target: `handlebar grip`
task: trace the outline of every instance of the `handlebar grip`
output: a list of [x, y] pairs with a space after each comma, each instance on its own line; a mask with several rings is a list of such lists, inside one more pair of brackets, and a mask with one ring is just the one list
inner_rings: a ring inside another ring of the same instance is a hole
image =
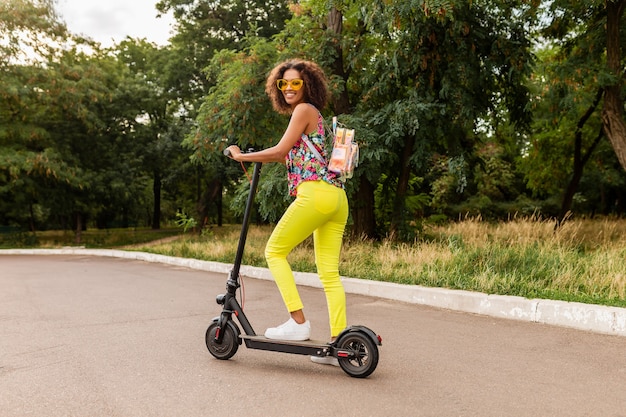
[[223, 154], [228, 157], [232, 156], [231, 155], [231, 153], [229, 149], [227, 147], [225, 150], [224, 148]]

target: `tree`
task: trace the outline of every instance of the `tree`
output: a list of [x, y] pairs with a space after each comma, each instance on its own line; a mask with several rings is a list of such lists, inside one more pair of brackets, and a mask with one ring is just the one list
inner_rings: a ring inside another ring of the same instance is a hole
[[535, 10], [521, 2], [456, 2], [451, 10], [418, 8], [416, 2], [397, 2], [392, 7], [374, 8], [371, 13], [371, 25], [384, 40], [385, 49], [373, 53], [376, 58], [365, 80], [364, 97], [359, 106], [379, 128], [383, 145], [392, 151], [390, 162], [398, 179], [393, 205], [391, 233], [402, 233], [413, 216], [406, 208], [405, 202], [410, 190], [408, 185], [413, 173], [422, 177], [427, 169], [426, 164], [434, 153], [468, 157], [477, 139], [474, 133], [477, 123], [495, 109], [498, 102], [508, 111], [508, 117], [521, 128], [527, 125], [530, 116], [524, 111], [529, 96], [524, 81], [530, 73], [532, 59], [530, 33], [527, 27], [535, 18]]
[[164, 176], [185, 164], [183, 150], [180, 144], [183, 134], [179, 131], [174, 114], [180, 110], [172, 90], [166, 89], [168, 73], [163, 71], [172, 58], [172, 51], [168, 48], [161, 48], [144, 40], [126, 39], [117, 46], [117, 58], [126, 65], [132, 75], [126, 87], [125, 96], [126, 103], [133, 105], [138, 116], [132, 124], [135, 136], [135, 151], [142, 162], [143, 169], [152, 176], [152, 191], [153, 199], [151, 225], [152, 229], [159, 229], [161, 222], [161, 200]]
[[248, 36], [253, 35], [268, 39], [280, 31], [289, 15], [286, 0], [261, 1], [257, 0], [219, 0], [210, 2], [198, 0], [160, 0], [155, 7], [162, 13], [172, 12], [176, 21], [176, 32], [171, 41], [174, 55], [178, 58], [171, 61], [167, 72], [170, 76], [170, 85], [175, 86], [179, 96], [186, 99], [196, 98], [190, 103], [194, 106], [213, 84], [214, 80], [207, 79], [203, 71], [212, 58], [214, 54], [222, 50], [237, 50], [243, 47], [243, 40]]
[[548, 3], [547, 14], [550, 20], [543, 32], [544, 36], [562, 45], [566, 50], [575, 52], [571, 57], [571, 61], [581, 62], [587, 67], [593, 67], [597, 75], [593, 81], [596, 91], [600, 89], [604, 90], [602, 114], [603, 128], [613, 147], [622, 167], [626, 170], [626, 125], [624, 119], [624, 108], [623, 92], [624, 86], [623, 59], [621, 55], [622, 35], [620, 28], [626, 0], [598, 0], [587, 2], [579, 2], [568, 0], [559, 0]]
[[72, 165], [80, 174], [82, 186], [78, 188], [62, 188], [53, 190], [59, 198], [54, 210], [57, 215], [72, 215], [78, 232], [83, 229], [88, 219], [101, 219], [100, 224], [106, 227], [106, 218], [121, 217], [124, 226], [132, 214], [145, 183], [140, 167], [141, 161], [135, 150], [137, 133], [135, 128], [141, 109], [133, 105], [133, 101], [128, 100], [127, 90], [132, 77], [122, 63], [109, 54], [102, 52], [89, 55], [69, 50], [56, 62], [49, 62], [50, 75], [57, 80], [48, 95], [49, 115], [45, 125], [54, 146], [62, 156], [63, 160]]
[[40, 63], [58, 50], [58, 43], [66, 40], [68, 35], [66, 27], [60, 22], [53, 6], [54, 0], [4, 0], [0, 5], [0, 32], [2, 36], [0, 42], [0, 67], [6, 72], [6, 68], [18, 64]]
[[[333, 99], [328, 113], [350, 112], [339, 117], [342, 121], [356, 127], [362, 147], [361, 165], [356, 178], [348, 182], [352, 199], [352, 216], [356, 233], [374, 237], [374, 186], [384, 174], [388, 185], [394, 187], [392, 206], [391, 233], [395, 234], [412, 220], [412, 214], [405, 210], [407, 197], [411, 197], [408, 184], [424, 184], [414, 178], [426, 170], [425, 163], [436, 149], [461, 155], [464, 149], [472, 149], [472, 132], [476, 121], [493, 107], [493, 100], [500, 100], [521, 127], [528, 123], [528, 114], [524, 110], [528, 95], [523, 81], [529, 72], [531, 58], [528, 22], [534, 18], [534, 9], [504, 4], [495, 13], [490, 4], [457, 5], [452, 8], [450, 2], [394, 2], [383, 5], [377, 1], [366, 2], [334, 2], [328, 9], [318, 2], [302, 2], [293, 8], [295, 14], [275, 42], [283, 57], [302, 57], [315, 60], [325, 67], [330, 77]], [[212, 94], [206, 104], [226, 107], [215, 110], [214, 116], [230, 112], [235, 122], [220, 118], [227, 126], [245, 119], [233, 104], [216, 100]], [[249, 68], [228, 66], [220, 68], [231, 73], [240, 70], [233, 78], [242, 83], [240, 76]], [[258, 63], [255, 55], [240, 55], [236, 60], [242, 63], [249, 59], [255, 69]], [[230, 84], [220, 78], [215, 91], [222, 91], [222, 85]], [[216, 135], [211, 149], [218, 150]], [[237, 97], [231, 90], [225, 97]], [[248, 140], [243, 139], [239, 145], [246, 145]], [[259, 79], [254, 80], [258, 92]], [[523, 19], [511, 19], [519, 15]]]
[[626, 1], [622, 0], [608, 0], [605, 2], [607, 18], [606, 31], [606, 41], [607, 67], [613, 77], [613, 81], [605, 87], [605, 93], [603, 115], [604, 131], [611, 142], [622, 167], [626, 170], [626, 124], [624, 120], [624, 103], [623, 96], [624, 80], [623, 65], [621, 53], [621, 40], [620, 25], [624, 12]]
[[[288, 120], [272, 110], [264, 90], [267, 73], [277, 60], [276, 49], [273, 44], [262, 38], [252, 37], [244, 42], [250, 46], [241, 51], [222, 51], [216, 55], [207, 69], [208, 75], [216, 80], [216, 85], [205, 98], [198, 115], [197, 122], [198, 128], [195, 134], [186, 138], [184, 144], [193, 151], [192, 159], [211, 170], [211, 174], [217, 176], [224, 185], [233, 180], [246, 190], [247, 182], [242, 180], [241, 169], [223, 156], [222, 152], [229, 144], [236, 143], [243, 149], [260, 149], [270, 146], [283, 132]], [[261, 211], [266, 219], [276, 220], [288, 203], [286, 196], [286, 186], [280, 186], [272, 179], [279, 178], [284, 182], [284, 167], [278, 166], [266, 166], [263, 173], [281, 171], [278, 175], [263, 175], [263, 180], [259, 186], [259, 193], [268, 197], [258, 199]], [[241, 215], [244, 205], [236, 198], [233, 203], [233, 209]]]
[[[549, 165], [554, 168], [557, 160], [566, 161], [572, 168], [561, 171], [553, 169], [549, 182], [553, 187], [560, 185], [562, 197], [559, 211], [555, 214], [558, 226], [569, 214], [584, 174], [595, 150], [601, 145], [604, 136], [608, 137], [618, 159], [624, 168], [620, 153], [626, 146], [626, 137], [621, 132], [624, 125], [622, 96], [623, 82], [619, 69], [620, 53], [620, 40], [619, 27], [621, 2], [591, 2], [579, 3], [564, 1], [550, 2], [545, 14], [550, 18], [540, 33], [549, 41], [544, 53], [543, 66], [538, 69], [534, 82], [542, 86], [540, 92], [544, 104], [537, 100], [537, 120], [543, 121], [541, 128], [543, 132], [534, 136], [533, 147], [543, 147], [543, 151], [535, 154], [534, 167], [527, 170], [529, 184], [533, 190], [544, 188], [537, 180]], [[566, 147], [560, 152], [545, 152], [549, 141], [553, 144], [561, 143]], [[561, 172], [567, 176], [559, 182], [557, 172]]]
[[[288, 0], [259, 1], [255, 0], [221, 0], [210, 2], [195, 0], [162, 0], [157, 5], [158, 10], [162, 12], [172, 11], [176, 20], [177, 33], [171, 38], [171, 48], [172, 58], [166, 68], [168, 79], [167, 84], [178, 96], [184, 118], [193, 122], [197, 119], [203, 124], [204, 116], [198, 114], [204, 99], [217, 82], [215, 71], [205, 72], [214, 56], [223, 50], [235, 51], [244, 49], [250, 44], [245, 40], [249, 37], [270, 38], [280, 31], [289, 15]], [[208, 218], [211, 206], [216, 207], [218, 222], [221, 226], [222, 215], [221, 198], [224, 184], [232, 180], [236, 173], [229, 169], [222, 154], [209, 159], [194, 158], [197, 187], [196, 198], [196, 210], [202, 219]], [[197, 138], [196, 127], [193, 123], [181, 120], [183, 126], [193, 127], [184, 134], [189, 137], [186, 146], [194, 147], [193, 143]], [[197, 126], [201, 132], [217, 128], [215, 124]], [[230, 132], [229, 138], [234, 138], [234, 132]], [[235, 117], [236, 112], [230, 117]]]
[[[124, 226], [138, 216], [137, 208], [141, 205], [145, 179], [140, 168], [141, 157], [136, 153], [137, 118], [145, 109], [134, 106], [128, 91], [137, 92], [136, 83], [141, 80], [133, 79], [130, 73], [116, 58], [92, 43], [73, 40], [58, 21], [50, 2], [13, 2], [14, 9], [2, 10], [2, 23], [7, 15], [10, 22], [2, 25], [6, 38], [16, 41], [21, 49], [13, 49], [13, 44], [2, 48], [8, 60], [2, 62], [0, 117], [0, 192], [2, 196], [2, 221], [28, 225], [31, 230], [41, 227], [73, 227], [80, 242], [80, 234], [90, 218], [100, 225], [108, 225], [114, 219], [120, 219]], [[34, 51], [26, 59], [18, 53], [23, 49]]]
[[[364, 147], [363, 170], [370, 183], [376, 183], [382, 172], [387, 173], [385, 183], [395, 188], [392, 199], [391, 234], [403, 233], [414, 214], [406, 209], [407, 198], [419, 197], [420, 192], [408, 184], [424, 184], [413, 179], [425, 171], [429, 155], [438, 150], [459, 155], [472, 147], [474, 124], [500, 100], [507, 107], [513, 120], [524, 126], [528, 121], [528, 114], [523, 110], [528, 96], [523, 81], [530, 71], [530, 34], [526, 27], [534, 18], [534, 8], [524, 6], [522, 2], [497, 4], [481, 2], [427, 2], [419, 1], [382, 3], [374, 1], [366, 3], [343, 2], [344, 27], [351, 28], [343, 33], [342, 45], [349, 45], [342, 61], [348, 64], [343, 73], [349, 75], [339, 79], [339, 86], [345, 85], [355, 103], [353, 117], [368, 140]], [[361, 194], [357, 201], [372, 201]], [[374, 193], [372, 187], [366, 193]]]
[[48, 92], [57, 80], [49, 78], [45, 62], [58, 53], [55, 45], [67, 38], [65, 27], [57, 21], [51, 1], [36, 2], [21, 0], [11, 0], [0, 4], [0, 78], [0, 193], [2, 197], [1, 222], [23, 223], [26, 219], [31, 230], [35, 229], [36, 195], [54, 184], [62, 183], [80, 186], [80, 180], [75, 179], [77, 172], [65, 161], [51, 143], [48, 132], [42, 124], [47, 117]]

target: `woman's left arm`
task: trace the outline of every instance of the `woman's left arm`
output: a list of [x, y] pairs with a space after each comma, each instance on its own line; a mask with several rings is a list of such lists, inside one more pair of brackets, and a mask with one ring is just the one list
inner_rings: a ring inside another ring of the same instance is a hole
[[288, 126], [279, 142], [275, 145], [269, 148], [256, 152], [242, 153], [239, 147], [235, 145], [229, 147], [232, 159], [243, 162], [260, 162], [264, 163], [273, 162], [284, 162], [286, 155], [295, 144], [302, 134], [311, 129], [311, 121], [314, 120], [313, 126], [316, 126], [317, 120], [317, 111], [313, 106], [302, 103], [297, 105], [293, 112]]

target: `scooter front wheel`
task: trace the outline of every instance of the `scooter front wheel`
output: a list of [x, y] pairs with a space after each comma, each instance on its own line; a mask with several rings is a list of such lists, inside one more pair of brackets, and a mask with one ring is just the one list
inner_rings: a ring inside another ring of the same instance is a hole
[[341, 337], [337, 342], [338, 354], [337, 358], [340, 366], [346, 373], [352, 377], [359, 378], [364, 378], [373, 373], [377, 366], [379, 357], [378, 349], [375, 343], [367, 336], [361, 332], [356, 331], [349, 332]]
[[[237, 352], [239, 345], [237, 338], [238, 337], [230, 326], [224, 326], [224, 328], [220, 328], [217, 322], [213, 322], [208, 328], [205, 335], [206, 345], [210, 353], [216, 358], [222, 360], [230, 359]], [[215, 339], [218, 331], [223, 332], [221, 343], [218, 343]]]

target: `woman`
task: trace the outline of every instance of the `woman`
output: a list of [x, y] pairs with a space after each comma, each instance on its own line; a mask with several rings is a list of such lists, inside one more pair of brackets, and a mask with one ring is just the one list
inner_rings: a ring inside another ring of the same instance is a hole
[[[292, 250], [313, 233], [317, 271], [326, 295], [332, 340], [346, 327], [346, 299], [338, 268], [343, 235], [348, 216], [348, 203], [343, 184], [334, 173], [328, 171], [326, 164], [315, 157], [302, 138], [307, 136], [324, 159], [328, 160], [325, 150], [323, 119], [319, 110], [325, 107], [328, 96], [326, 78], [320, 67], [311, 61], [290, 60], [277, 65], [271, 72], [266, 83], [266, 91], [276, 112], [291, 116], [289, 124], [281, 139], [276, 145], [258, 152], [242, 153], [236, 145], [229, 147], [231, 157], [236, 161], [251, 162], [285, 162], [288, 170], [289, 194], [296, 197], [276, 226], [266, 246], [265, 255], [269, 267], [291, 317], [287, 322], [274, 328], [268, 328], [265, 333], [266, 338], [288, 340], [308, 340], [310, 336], [310, 323], [305, 318], [303, 307], [287, 257]], [[312, 357], [313, 362], [338, 365], [337, 359], [331, 356], [322, 358]]]

